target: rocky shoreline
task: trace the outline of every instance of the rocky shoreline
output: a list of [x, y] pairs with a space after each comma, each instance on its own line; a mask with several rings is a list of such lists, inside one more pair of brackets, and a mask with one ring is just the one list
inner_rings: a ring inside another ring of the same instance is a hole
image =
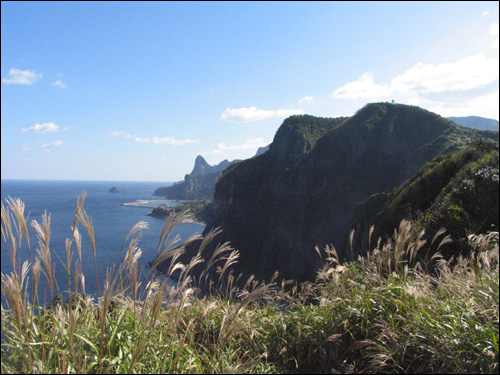
[[152, 216], [158, 218], [164, 218], [168, 216], [171, 212], [179, 213], [185, 211], [189, 211], [192, 215], [195, 222], [199, 224], [205, 225], [211, 219], [212, 215], [212, 207], [211, 205], [212, 201], [208, 199], [204, 200], [194, 201], [178, 201], [183, 203], [178, 205], [172, 206], [165, 206], [163, 205], [152, 209], [147, 215]]
[[189, 202], [191, 201], [170, 200], [165, 199], [163, 200], [138, 200], [134, 202], [123, 203], [120, 205], [125, 206], [137, 207], [150, 208], [155, 208], [148, 205], [147, 204], [155, 203], [159, 203], [159, 204], [167, 202], [179, 202], [184, 203]]

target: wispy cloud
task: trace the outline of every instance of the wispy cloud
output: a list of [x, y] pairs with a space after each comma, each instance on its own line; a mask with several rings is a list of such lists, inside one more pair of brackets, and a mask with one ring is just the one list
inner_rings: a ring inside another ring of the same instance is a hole
[[222, 155], [225, 151], [244, 150], [248, 150], [257, 149], [260, 147], [268, 146], [261, 137], [256, 139], [246, 140], [244, 144], [236, 145], [227, 145], [223, 143], [219, 143], [216, 149], [203, 154], [207, 155]]
[[69, 129], [69, 127], [61, 128], [57, 125], [51, 122], [49, 123], [39, 124], [35, 124], [34, 126], [27, 128], [23, 128], [22, 131], [24, 133], [37, 133], [56, 132], [65, 131]]
[[268, 110], [258, 109], [254, 106], [249, 108], [237, 108], [233, 109], [227, 108], [221, 116], [222, 121], [223, 120], [235, 122], [251, 122], [260, 121], [269, 118], [285, 118], [295, 114], [302, 114], [305, 112], [300, 109], [290, 109]]
[[132, 135], [124, 132], [122, 131], [111, 131], [113, 132], [109, 133], [110, 135], [115, 136], [128, 138], [132, 138], [136, 137]]
[[191, 140], [193, 139], [178, 140], [173, 137], [165, 137], [161, 138], [159, 137], [147, 138], [135, 137], [134, 140], [136, 142], [143, 143], [164, 144], [173, 145], [178, 146], [193, 143], [199, 143], [201, 139]]
[[190, 139], [178, 140], [173, 137], [155, 137], [151, 138], [139, 137], [126, 133], [122, 131], [113, 131], [108, 134], [116, 137], [133, 138], [135, 142], [142, 143], [165, 144], [173, 145], [178, 146], [193, 143], [199, 143], [201, 139]]
[[53, 86], [63, 89], [67, 87], [67, 85], [63, 82], [60, 80], [56, 80], [56, 81], [51, 83]]
[[134, 140], [135, 142], [144, 143], [150, 143], [152, 139], [148, 138], [135, 137]]
[[310, 96], [306, 96], [300, 99], [299, 102], [299, 103], [308, 102], [312, 101], [314, 97], [312, 95]]
[[41, 149], [47, 152], [50, 152], [53, 148], [58, 147], [62, 145], [62, 141], [60, 140], [56, 140], [58, 141], [48, 142], [43, 142], [40, 146]]
[[36, 71], [25, 70], [21, 70], [17, 68], [13, 68], [9, 70], [8, 78], [1, 78], [1, 82], [5, 84], [17, 84], [30, 85], [34, 83], [43, 77], [43, 73], [36, 73]]
[[192, 139], [178, 140], [173, 137], [165, 137], [161, 138], [157, 137], [152, 138], [152, 143], [159, 144], [181, 145], [189, 144], [191, 143], [195, 143], [195, 144], [200, 142], [200, 139], [196, 139], [194, 140]]

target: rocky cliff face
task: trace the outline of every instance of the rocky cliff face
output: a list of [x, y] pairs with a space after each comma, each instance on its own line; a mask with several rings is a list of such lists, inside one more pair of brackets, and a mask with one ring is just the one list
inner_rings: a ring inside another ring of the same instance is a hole
[[241, 160], [237, 160], [231, 161], [225, 160], [216, 165], [212, 166], [208, 164], [204, 158], [199, 154], [195, 160], [195, 164], [193, 169], [189, 176], [192, 178], [202, 175], [207, 175], [215, 173], [219, 173], [219, 174], [223, 171], [229, 166]]
[[214, 197], [214, 220], [207, 225], [206, 232], [214, 227], [221, 227], [223, 231], [220, 241], [229, 241], [241, 253], [236, 271], [244, 274], [243, 279], [252, 274], [257, 278], [270, 279], [277, 269], [282, 278], [301, 281], [312, 279], [321, 261], [313, 248], [317, 245], [322, 250], [326, 244], [334, 245], [343, 261], [351, 258], [348, 239], [356, 203], [374, 194], [390, 191], [414, 174], [423, 165], [438, 155], [451, 152], [463, 146], [472, 139], [482, 137], [477, 131], [461, 127], [446, 119], [417, 107], [379, 103], [367, 105], [350, 118], [322, 119], [309, 116], [294, 116], [286, 120], [277, 132], [268, 152], [228, 168], [217, 182]]
[[213, 172], [213, 167], [208, 164], [204, 158], [200, 155], [198, 155], [195, 160], [195, 164], [191, 173], [190, 172], [190, 177], [195, 177], [199, 175], [204, 175], [209, 174]]
[[195, 160], [195, 164], [191, 173], [186, 175], [183, 181], [177, 183], [172, 186], [166, 187], [161, 187], [155, 190], [153, 195], [175, 200], [196, 200], [210, 198], [212, 197], [215, 189], [215, 184], [217, 179], [226, 168], [240, 160], [229, 161], [225, 160], [214, 166], [209, 165], [200, 154]]

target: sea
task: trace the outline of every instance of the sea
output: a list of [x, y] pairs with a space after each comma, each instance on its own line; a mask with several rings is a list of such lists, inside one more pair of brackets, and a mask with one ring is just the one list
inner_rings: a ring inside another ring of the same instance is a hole
[[[86, 194], [84, 208], [92, 220], [95, 235], [97, 271], [102, 290], [107, 270], [114, 266], [118, 267], [124, 259], [130, 240], [123, 246], [127, 234], [136, 223], [143, 220], [148, 224], [148, 228], [140, 231], [140, 241], [138, 247], [143, 251], [138, 263], [143, 276], [149, 271], [148, 264], [156, 258], [159, 240], [164, 221], [147, 215], [152, 208], [162, 204], [175, 205], [181, 202], [160, 202], [142, 203], [138, 206], [122, 205], [142, 200], [161, 200], [152, 195], [156, 188], [174, 184], [170, 182], [88, 181], [11, 180], [1, 179], [1, 196], [2, 204], [7, 207], [6, 201], [8, 197], [21, 199], [25, 205], [25, 214], [28, 218], [28, 229], [33, 259], [39, 246], [35, 231], [30, 225], [36, 220], [41, 226], [43, 212], [50, 214], [50, 248], [52, 252], [52, 261], [55, 265], [55, 276], [60, 289], [53, 294], [60, 294], [64, 300], [67, 296], [68, 275], [61, 261], [66, 262], [65, 240], [72, 236], [72, 227], [78, 198], [85, 190]], [[78, 226], [82, 239], [82, 270], [85, 277], [85, 293], [94, 297], [99, 297], [94, 257], [88, 234], [83, 224], [79, 222]], [[180, 225], [172, 234], [172, 238], [178, 235], [183, 242], [193, 234], [201, 234], [206, 226], [199, 224], [189, 223]], [[1, 246], [1, 275], [9, 275], [13, 270], [6, 246], [2, 237]], [[50, 302], [50, 291], [43, 275], [41, 275], [38, 295], [41, 301]], [[30, 258], [27, 244], [23, 237], [19, 254], [22, 263]], [[78, 259], [77, 246], [73, 246], [73, 264]], [[30, 268], [27, 294], [31, 296], [31, 270]], [[110, 194], [109, 190], [115, 185], [120, 192]], [[2, 294], [2, 305], [5, 298]]]

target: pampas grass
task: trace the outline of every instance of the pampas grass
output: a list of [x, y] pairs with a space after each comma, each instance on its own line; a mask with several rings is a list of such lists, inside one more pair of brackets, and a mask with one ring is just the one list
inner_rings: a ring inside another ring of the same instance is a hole
[[[323, 264], [315, 280], [301, 284], [288, 280], [263, 282], [253, 276], [242, 282], [233, 270], [240, 254], [227, 243], [219, 244], [205, 263], [204, 251], [221, 230], [213, 230], [204, 237], [194, 236], [182, 244], [171, 236], [176, 226], [190, 220], [189, 215], [170, 216], [165, 220], [157, 247], [158, 256], [147, 273], [137, 267], [141, 255], [140, 232], [148, 226], [143, 221], [131, 228], [123, 243], [124, 258], [108, 270], [97, 300], [85, 295], [84, 283], [81, 235], [77, 225], [82, 224], [89, 236], [95, 262], [98, 247], [94, 240], [92, 221], [83, 208], [85, 192], [78, 199], [70, 238], [66, 240], [66, 259], [60, 262], [68, 274], [68, 300], [54, 297], [50, 304], [40, 304], [37, 290], [42, 272], [47, 280], [51, 296], [60, 288], [56, 282], [50, 246], [50, 215], [44, 213], [41, 224], [33, 220], [31, 226], [38, 238], [36, 257], [20, 264], [20, 252], [31, 248], [22, 201], [9, 198], [6, 205], [2, 204], [2, 237], [14, 271], [1, 276], [2, 290], [2, 373], [356, 373], [361, 372], [452, 373], [457, 372], [498, 373], [498, 321], [499, 275], [498, 232], [469, 236], [471, 256], [445, 260], [439, 253], [440, 247], [452, 241], [445, 230], [439, 231], [429, 244], [424, 241], [424, 233], [416, 231], [411, 222], [403, 220], [390, 239], [372, 241], [373, 226], [369, 232], [369, 248], [366, 255], [342, 264], [333, 245], [315, 249]], [[177, 262], [187, 245], [199, 247], [194, 257], [185, 264]], [[360, 252], [353, 248], [355, 231], [349, 237], [351, 257]], [[158, 267], [165, 259], [170, 261], [168, 268], [158, 273]], [[179, 277], [176, 285], [167, 279], [174, 273]], [[193, 270], [203, 267], [197, 280]], [[32, 293], [27, 293], [28, 282], [32, 282]], [[197, 286], [204, 286], [207, 291], [202, 294]]]

